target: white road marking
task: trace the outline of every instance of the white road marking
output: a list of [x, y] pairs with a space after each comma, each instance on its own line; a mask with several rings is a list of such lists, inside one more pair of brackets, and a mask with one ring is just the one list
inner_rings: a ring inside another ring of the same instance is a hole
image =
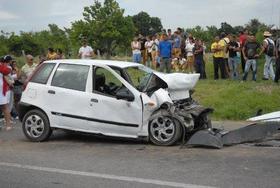
[[110, 174], [106, 174], [90, 172], [77, 171], [61, 169], [44, 167], [28, 165], [24, 165], [16, 163], [10, 163], [0, 162], [0, 166], [11, 167], [25, 169], [40, 171], [46, 172], [50, 172], [64, 174], [75, 175], [91, 177], [107, 179], [123, 181], [141, 183], [148, 184], [152, 184], [161, 186], [165, 186], [183, 188], [216, 188], [214, 187], [208, 186], [204, 186], [192, 184], [187, 184], [175, 182], [158, 180], [156, 179], [148, 179], [133, 177], [123, 176], [119, 176]]

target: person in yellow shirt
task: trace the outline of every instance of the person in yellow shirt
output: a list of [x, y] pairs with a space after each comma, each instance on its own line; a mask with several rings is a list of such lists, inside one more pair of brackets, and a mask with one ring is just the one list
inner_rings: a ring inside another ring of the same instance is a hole
[[57, 54], [54, 50], [53, 48], [48, 48], [47, 60], [52, 60], [57, 59]]
[[225, 52], [225, 44], [223, 40], [220, 40], [219, 36], [216, 36], [215, 39], [214, 43], [212, 43], [211, 47], [211, 51], [213, 54], [214, 73], [214, 78], [215, 80], [219, 79], [219, 68], [220, 70], [221, 78], [223, 79], [227, 78], [225, 76], [225, 64], [224, 60]]

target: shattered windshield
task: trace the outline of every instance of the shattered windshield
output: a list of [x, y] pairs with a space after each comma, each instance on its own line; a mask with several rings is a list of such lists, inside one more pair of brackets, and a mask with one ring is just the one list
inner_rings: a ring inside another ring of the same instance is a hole
[[141, 92], [144, 90], [148, 83], [150, 79], [153, 74], [153, 70], [147, 67], [143, 66], [138, 66], [136, 67], [129, 67], [125, 69], [125, 70], [130, 78], [131, 81], [134, 87]]

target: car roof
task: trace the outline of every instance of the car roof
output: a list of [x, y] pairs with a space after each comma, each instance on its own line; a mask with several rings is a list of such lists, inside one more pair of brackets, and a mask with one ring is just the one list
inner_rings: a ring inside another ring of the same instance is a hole
[[108, 66], [113, 66], [118, 67], [124, 69], [122, 68], [132, 67], [143, 66], [143, 65], [136, 63], [123, 61], [109, 60], [94, 60], [88, 59], [90, 60], [80, 59], [63, 59], [59, 60], [50, 60], [43, 62], [46, 63], [61, 63], [72, 64], [89, 65], [104, 65], [104, 64]]

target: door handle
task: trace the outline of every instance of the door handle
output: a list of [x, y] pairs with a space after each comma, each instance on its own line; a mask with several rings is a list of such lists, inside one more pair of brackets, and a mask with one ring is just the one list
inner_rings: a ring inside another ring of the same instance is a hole
[[55, 91], [53, 90], [48, 90], [48, 93], [51, 94], [55, 94]]
[[98, 99], [93, 98], [89, 101], [96, 103], [98, 103]]

